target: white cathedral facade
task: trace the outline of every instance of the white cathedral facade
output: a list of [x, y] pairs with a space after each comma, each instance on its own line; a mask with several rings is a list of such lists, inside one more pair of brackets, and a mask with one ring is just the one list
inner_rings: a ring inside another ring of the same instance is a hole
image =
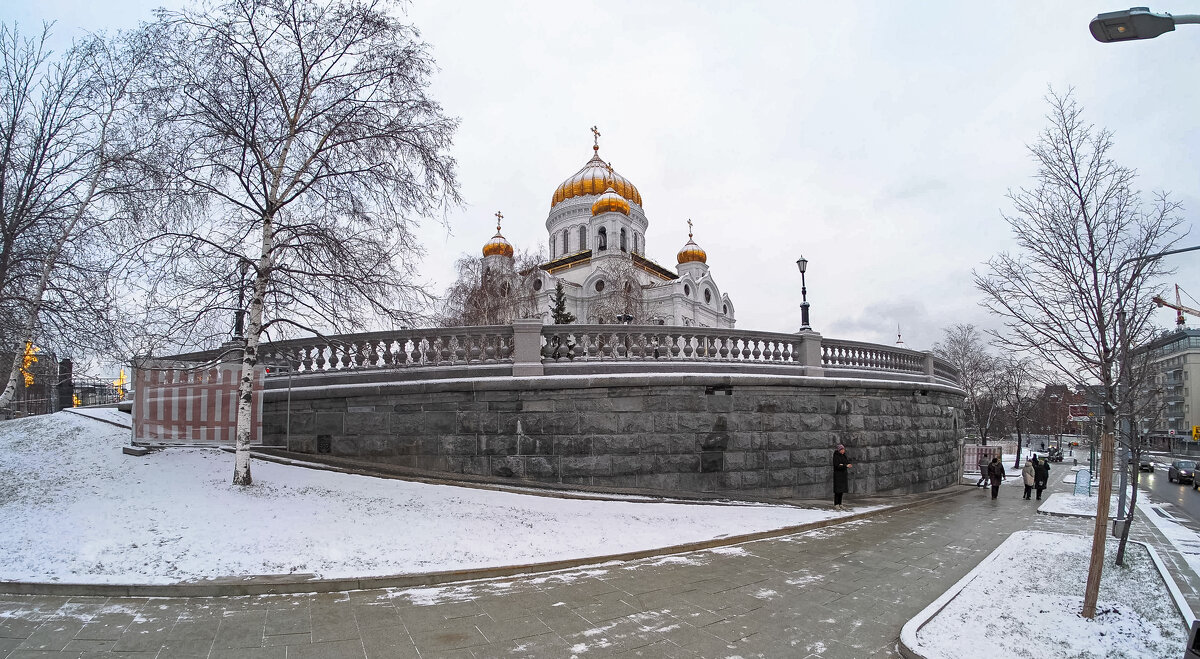
[[[729, 295], [722, 292], [710, 272], [706, 252], [693, 241], [690, 219], [688, 241], [678, 252], [674, 271], [646, 257], [645, 233], [649, 223], [642, 206], [642, 198], [637, 188], [598, 156], [598, 140], [593, 144], [594, 156], [555, 190], [546, 222], [550, 260], [520, 277], [522, 287], [528, 286], [538, 313], [547, 324], [553, 322], [550, 311], [558, 282], [563, 284], [567, 309], [579, 323], [620, 323], [732, 328], [735, 323], [735, 309]], [[496, 235], [483, 247], [485, 271], [513, 273], [513, 247], [501, 234], [498, 223]]]

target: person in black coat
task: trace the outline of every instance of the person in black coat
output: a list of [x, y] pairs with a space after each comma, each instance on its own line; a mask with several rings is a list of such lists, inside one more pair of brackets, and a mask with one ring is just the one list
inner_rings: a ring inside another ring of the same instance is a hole
[[994, 457], [989, 465], [989, 474], [991, 481], [991, 499], [997, 499], [999, 490], [1002, 480], [1006, 480], [1007, 478], [1003, 465], [999, 457]]
[[1034, 456], [1035, 484], [1036, 496], [1037, 500], [1041, 500], [1043, 490], [1047, 487], [1050, 469], [1049, 461], [1044, 458], [1040, 459]]
[[848, 490], [848, 471], [853, 465], [849, 462], [846, 454], [844, 445], [839, 444], [835, 452], [833, 460], [834, 490], [834, 509], [839, 510], [843, 510], [842, 500], [843, 496]]

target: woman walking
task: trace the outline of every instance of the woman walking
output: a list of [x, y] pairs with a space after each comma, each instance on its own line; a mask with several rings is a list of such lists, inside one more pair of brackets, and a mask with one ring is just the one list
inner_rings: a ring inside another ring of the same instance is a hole
[[1032, 459], [1027, 459], [1023, 468], [1022, 473], [1024, 488], [1024, 494], [1023, 498], [1030, 501], [1033, 488], [1035, 484], [1035, 469]]
[[844, 445], [839, 444], [835, 452], [833, 460], [834, 492], [834, 510], [843, 510], [842, 500], [843, 496], [848, 490], [848, 471], [853, 465], [848, 462], [848, 458], [846, 454]]

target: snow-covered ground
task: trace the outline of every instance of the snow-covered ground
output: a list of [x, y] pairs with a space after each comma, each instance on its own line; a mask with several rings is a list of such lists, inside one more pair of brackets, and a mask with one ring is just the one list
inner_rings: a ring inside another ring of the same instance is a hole
[[[986, 648], [981, 657], [1093, 657], [1106, 659], [1180, 656], [1186, 643], [1189, 618], [1181, 614], [1171, 597], [1146, 546], [1130, 542], [1123, 569], [1105, 569], [1102, 576], [1096, 617], [1090, 620], [1079, 616], [1092, 539], [1082, 536], [1022, 530], [1012, 535], [949, 592], [906, 626], [901, 636], [908, 647], [931, 659], [957, 659], [975, 655], [977, 649]], [[1053, 570], [1029, 570], [1029, 556], [1033, 550], [1040, 564], [1055, 566]], [[1106, 557], [1116, 554], [1116, 540], [1106, 546]]]
[[233, 456], [211, 449], [168, 449], [137, 458], [120, 453], [130, 431], [69, 413], [0, 422], [0, 557], [0, 580], [88, 583], [168, 583], [217, 576], [300, 573], [326, 578], [361, 577], [523, 564], [636, 551], [786, 527], [848, 514], [770, 505], [722, 505], [566, 499], [357, 476], [261, 462], [253, 464], [254, 487], [232, 487]]
[[[89, 583], [168, 583], [204, 577], [295, 572], [327, 577], [369, 576], [518, 564], [619, 553], [789, 526], [837, 516], [830, 511], [761, 505], [721, 505], [565, 499], [357, 476], [261, 462], [254, 463], [254, 488], [231, 487], [232, 455], [211, 450], [171, 449], [136, 458], [120, 453], [129, 431], [102, 421], [62, 413], [0, 423], [0, 556], [0, 579]], [[905, 640], [930, 657], [969, 657], [985, 646], [989, 657], [1121, 657], [1178, 656], [1192, 612], [1178, 612], [1170, 589], [1144, 547], [1130, 543], [1129, 570], [1106, 569], [1097, 618], [1079, 618], [1090, 537], [1026, 531], [1014, 535], [928, 610], [934, 613], [913, 620], [927, 624]], [[1200, 572], [1200, 540], [1147, 496], [1140, 505], [1188, 559], [1192, 569]], [[1095, 499], [1057, 493], [1040, 505], [1045, 513], [1095, 515]], [[431, 595], [447, 588], [397, 591], [398, 595]], [[1029, 555], [1056, 569], [1029, 571]], [[1019, 472], [1010, 474], [1005, 496], [1020, 487]], [[665, 556], [659, 561], [689, 560], [688, 556]]]

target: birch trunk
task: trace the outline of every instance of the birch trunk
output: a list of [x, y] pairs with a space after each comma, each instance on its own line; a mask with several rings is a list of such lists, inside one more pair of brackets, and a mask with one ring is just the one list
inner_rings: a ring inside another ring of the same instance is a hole
[[256, 272], [245, 331], [241, 371], [239, 383], [235, 449], [235, 466], [233, 485], [252, 486], [250, 462], [250, 448], [252, 412], [256, 403], [253, 385], [259, 340], [263, 322], [263, 306], [272, 260], [272, 241], [273, 223], [271, 217], [264, 215], [262, 225], [262, 237], [261, 254]]

